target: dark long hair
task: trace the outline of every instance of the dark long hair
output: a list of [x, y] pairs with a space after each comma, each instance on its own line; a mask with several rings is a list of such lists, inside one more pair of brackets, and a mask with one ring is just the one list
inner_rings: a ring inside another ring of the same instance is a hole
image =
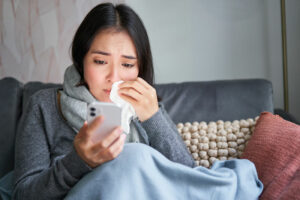
[[73, 63], [77, 69], [81, 76], [81, 82], [85, 83], [84, 82], [83, 69], [84, 71], [83, 62], [85, 56], [89, 50], [92, 43], [96, 35], [100, 32], [104, 30], [113, 28], [117, 31], [126, 31], [132, 39], [136, 49], [139, 69], [139, 76], [149, 83], [150, 85], [154, 85], [154, 73], [152, 57], [148, 36], [145, 28], [141, 20], [137, 14], [129, 7], [123, 4], [120, 4], [115, 6], [111, 3], [104, 3], [98, 5], [91, 10], [84, 19], [76, 32], [71, 46], [72, 50], [72, 57]]

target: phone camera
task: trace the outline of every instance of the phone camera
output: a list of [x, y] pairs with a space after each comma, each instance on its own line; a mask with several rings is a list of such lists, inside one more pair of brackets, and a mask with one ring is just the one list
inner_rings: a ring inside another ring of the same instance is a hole
[[91, 111], [95, 111], [96, 109], [93, 107], [90, 108]]
[[97, 115], [93, 112], [91, 112], [90, 115], [91, 116], [93, 117]]

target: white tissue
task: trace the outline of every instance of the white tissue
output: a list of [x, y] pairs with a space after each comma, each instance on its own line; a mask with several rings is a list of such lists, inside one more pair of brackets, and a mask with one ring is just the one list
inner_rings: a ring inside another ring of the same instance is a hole
[[114, 83], [113, 82], [112, 88], [110, 94], [110, 98], [114, 104], [115, 103], [118, 106], [122, 108], [121, 125], [124, 132], [128, 134], [130, 131], [130, 123], [132, 118], [137, 116], [134, 109], [131, 104], [122, 99], [118, 94], [118, 85], [125, 81], [119, 81]]

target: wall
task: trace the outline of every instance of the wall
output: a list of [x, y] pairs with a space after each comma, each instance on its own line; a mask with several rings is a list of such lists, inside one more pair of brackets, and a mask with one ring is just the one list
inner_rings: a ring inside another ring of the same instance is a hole
[[[183, 1], [179, 0], [167, 1], [154, 0], [150, 1], [144, 0], [123, 0], [133, 7], [143, 20], [148, 31], [153, 53], [157, 83], [215, 80], [220, 79], [265, 78], [272, 82], [274, 90], [274, 101], [275, 107], [283, 108], [282, 53], [281, 41], [280, 0], [225, 0], [193, 0]], [[44, 0], [28, 0], [16, 1], [0, 0], [0, 78], [7, 76], [13, 76], [24, 82], [31, 80], [37, 80], [47, 82], [62, 82], [64, 69], [71, 63], [69, 53], [69, 48], [74, 32], [89, 9], [101, 1], [81, 0], [48, 1]], [[299, 84], [299, 51], [300, 45], [299, 38], [300, 6], [298, 0], [286, 0], [288, 47], [289, 81], [290, 111], [300, 120], [300, 106], [295, 102], [300, 102], [300, 97], [297, 88]]]
[[[216, 0], [212, 1], [206, 0], [173, 1], [145, 0], [126, 0], [140, 15], [147, 27], [152, 46], [157, 82], [161, 83], [204, 80], [252, 78], [264, 78], [272, 81], [274, 92], [274, 104], [276, 108], [284, 108], [283, 92], [281, 18], [280, 0], [243, 0]], [[299, 5], [300, 1], [294, 0], [287, 0], [287, 8], [288, 49], [290, 53], [288, 58], [291, 66], [289, 66], [290, 112], [300, 120], [300, 106], [294, 102], [300, 102], [299, 92], [295, 90], [300, 82], [296, 77], [300, 76], [299, 67], [295, 67], [299, 61], [300, 36], [299, 31]], [[298, 54], [293, 59], [291, 54]]]
[[287, 22], [287, 46], [288, 68], [288, 75], [289, 83], [288, 81], [289, 89], [289, 110], [292, 114], [296, 116], [299, 121], [300, 119], [300, 63], [300, 8], [300, 0], [286, 0], [286, 6], [287, 14], [286, 12]]
[[[97, 0], [65, 0], [61, 1], [55, 0], [21, 0], [17, 1], [11, 0], [0, 0], [0, 78], [8, 76], [12, 76], [23, 82], [32, 81], [55, 82], [62, 82], [64, 71], [71, 63], [69, 52], [70, 45], [76, 30], [88, 11], [100, 2], [105, 2]], [[124, 2], [121, 0], [111, 1], [114, 2]]]

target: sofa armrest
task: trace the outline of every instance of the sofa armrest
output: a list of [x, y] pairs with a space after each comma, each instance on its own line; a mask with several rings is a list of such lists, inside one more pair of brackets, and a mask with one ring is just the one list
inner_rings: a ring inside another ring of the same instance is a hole
[[18, 122], [21, 114], [22, 96], [22, 90], [23, 84], [18, 81], [14, 78], [4, 78], [0, 80], [0, 107], [1, 105], [0, 112], [0, 125], [1, 129], [0, 136], [0, 177], [4, 176], [8, 172], [12, 170], [14, 165], [14, 149], [15, 135], [17, 127]]
[[296, 119], [291, 113], [287, 112], [282, 109], [278, 108], [277, 108], [275, 109], [274, 110], [274, 114], [276, 114], [280, 116], [284, 119], [293, 123], [300, 125], [300, 122], [297, 120]]

